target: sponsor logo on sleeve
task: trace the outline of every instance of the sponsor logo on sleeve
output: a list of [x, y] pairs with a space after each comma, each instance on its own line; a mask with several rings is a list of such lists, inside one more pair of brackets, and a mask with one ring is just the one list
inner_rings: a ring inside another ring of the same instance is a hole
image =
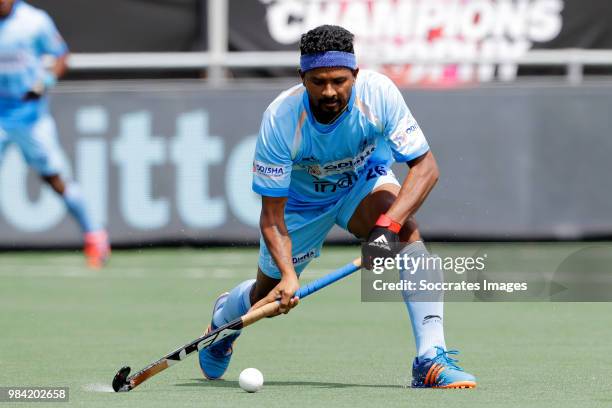
[[253, 164], [253, 173], [258, 176], [273, 179], [280, 179], [284, 178], [287, 174], [283, 166], [276, 165], [264, 163], [256, 160]]
[[411, 125], [406, 129], [406, 133], [409, 134], [410, 134], [419, 129], [419, 128], [418, 124], [415, 123]]
[[396, 132], [392, 134], [390, 138], [393, 143], [397, 146], [403, 147], [408, 146], [414, 143], [418, 138], [418, 134], [415, 139], [414, 133], [420, 130], [418, 123], [412, 121], [407, 124], [401, 125]]

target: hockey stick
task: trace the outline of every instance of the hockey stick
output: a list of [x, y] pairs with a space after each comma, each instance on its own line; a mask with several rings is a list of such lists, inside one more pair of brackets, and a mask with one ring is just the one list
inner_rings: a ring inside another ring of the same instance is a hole
[[[131, 376], [129, 376], [131, 368], [127, 366], [122, 367], [116, 374], [112, 382], [114, 392], [126, 392], [131, 390], [158, 373], [183, 360], [189, 355], [204, 348], [208, 347], [235, 332], [256, 322], [265, 317], [273, 315], [278, 311], [280, 304], [279, 301], [267, 304], [240, 317], [198, 338], [170, 353]], [[327, 275], [299, 288], [295, 295], [301, 299], [353, 273], [361, 268], [361, 259], [359, 258]]]

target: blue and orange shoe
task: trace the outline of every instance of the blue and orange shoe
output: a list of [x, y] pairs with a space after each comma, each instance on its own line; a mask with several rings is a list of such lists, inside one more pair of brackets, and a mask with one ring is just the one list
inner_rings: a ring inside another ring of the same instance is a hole
[[447, 351], [440, 347], [436, 347], [437, 354], [434, 358], [420, 359], [415, 357], [412, 370], [413, 374], [412, 387], [415, 388], [476, 388], [476, 380], [474, 376], [465, 372], [454, 363], [459, 361], [448, 356], [458, 354], [458, 350], [451, 350]]
[[[199, 365], [205, 377], [210, 380], [215, 380], [220, 378], [228, 368], [233, 351], [233, 343], [240, 334], [239, 332], [228, 336], [211, 346], [199, 351]], [[224, 305], [229, 295], [227, 292], [220, 295], [216, 300], [213, 309], [213, 316], [218, 309]], [[211, 317], [211, 322], [206, 331], [208, 333], [216, 328]]]

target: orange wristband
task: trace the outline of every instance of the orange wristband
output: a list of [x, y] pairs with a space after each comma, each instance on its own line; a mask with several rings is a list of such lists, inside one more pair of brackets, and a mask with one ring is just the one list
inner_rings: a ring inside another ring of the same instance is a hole
[[380, 227], [384, 227], [397, 234], [399, 234], [400, 231], [402, 226], [401, 224], [393, 220], [385, 214], [381, 214], [377, 220], [375, 225]]

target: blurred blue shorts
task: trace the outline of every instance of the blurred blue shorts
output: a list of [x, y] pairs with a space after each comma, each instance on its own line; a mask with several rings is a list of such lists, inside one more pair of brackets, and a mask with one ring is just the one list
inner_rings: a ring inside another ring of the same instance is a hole
[[53, 119], [49, 114], [45, 114], [32, 124], [25, 124], [21, 126], [6, 128], [0, 127], [0, 159], [9, 143], [13, 142], [18, 146], [26, 162], [38, 172], [41, 176], [49, 176], [59, 174], [63, 171], [63, 156], [61, 148], [58, 141], [56, 126]]

